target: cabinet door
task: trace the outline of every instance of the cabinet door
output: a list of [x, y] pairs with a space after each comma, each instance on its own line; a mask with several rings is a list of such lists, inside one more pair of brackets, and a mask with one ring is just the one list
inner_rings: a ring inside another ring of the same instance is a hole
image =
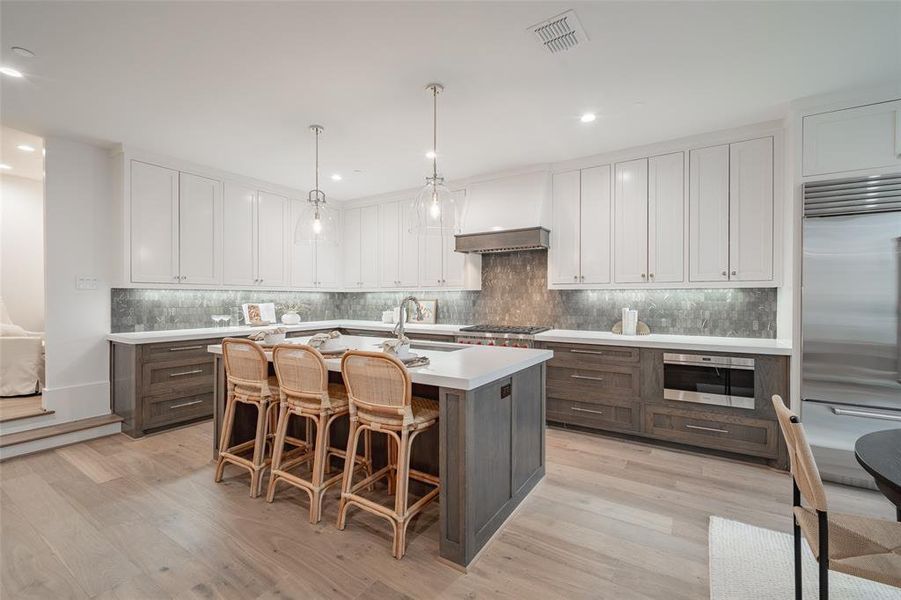
[[356, 288], [362, 286], [361, 263], [361, 208], [352, 208], [343, 211], [343, 225], [342, 246], [344, 282], [345, 288]]
[[766, 137], [730, 145], [730, 279], [736, 281], [771, 281], [773, 277], [774, 208], [773, 169], [773, 137]]
[[803, 118], [803, 175], [808, 176], [863, 169], [901, 166], [901, 100], [887, 102], [808, 116]]
[[380, 261], [379, 240], [379, 206], [366, 206], [361, 209], [360, 244], [361, 253], [360, 262], [360, 279], [362, 287], [371, 288], [379, 286], [379, 265]]
[[729, 145], [722, 145], [690, 151], [689, 172], [689, 275], [691, 281], [728, 281], [729, 221]]
[[411, 214], [408, 201], [401, 201], [399, 207], [401, 225], [400, 246], [399, 278], [401, 287], [414, 287], [419, 285], [420, 253], [420, 235], [411, 232]]
[[267, 287], [288, 285], [288, 257], [287, 256], [289, 240], [288, 232], [291, 221], [289, 215], [289, 203], [286, 197], [266, 192], [259, 192], [258, 197], [257, 219], [258, 227], [258, 252], [257, 271], [259, 284]]
[[[315, 286], [316, 264], [316, 247], [315, 242], [305, 241], [295, 244], [293, 238], [293, 229], [289, 229], [290, 275], [290, 282], [292, 287], [305, 288], [311, 288]], [[290, 223], [293, 227], [301, 217], [306, 204], [306, 200], [292, 200], [290, 204], [292, 214]]]
[[130, 209], [131, 213], [131, 280], [136, 283], [175, 283], [179, 281], [178, 261], [178, 171], [132, 160], [130, 181], [131, 193]]
[[218, 284], [221, 280], [221, 267], [220, 263], [222, 251], [221, 232], [222, 199], [221, 182], [187, 173], [179, 173], [179, 270], [182, 283], [203, 284]]
[[420, 236], [421, 260], [421, 271], [419, 279], [420, 284], [425, 287], [430, 287], [441, 286], [443, 281], [443, 259], [445, 244], [444, 245], [445, 237], [439, 233], [428, 233]]
[[[465, 271], [467, 255], [455, 251], [455, 239], [454, 232], [458, 229], [456, 221], [453, 224], [453, 232], [447, 233], [443, 236], [443, 285], [447, 287], [463, 287], [466, 283]], [[454, 200], [457, 207], [456, 214], [452, 217], [457, 218], [464, 213], [466, 198], [466, 190], [458, 190], [453, 192]]]
[[684, 280], [684, 152], [665, 155], [648, 158], [648, 280], [653, 283], [680, 283]]
[[550, 282], [558, 284], [572, 284], [579, 283], [580, 275], [580, 180], [580, 170], [553, 174], [552, 185], [552, 224], [549, 262], [551, 267]]
[[257, 244], [256, 215], [256, 190], [234, 183], [226, 182], [224, 188], [223, 228], [224, 232], [223, 257], [223, 284], [228, 285], [250, 286], [256, 284], [256, 274], [255, 265]]
[[400, 231], [401, 223], [400, 218], [399, 203], [393, 202], [380, 205], [379, 210], [380, 247], [381, 261], [380, 269], [381, 275], [381, 287], [393, 288], [399, 286], [400, 274], [399, 270], [400, 264]]
[[643, 283], [647, 282], [648, 248], [648, 163], [647, 158], [615, 164], [614, 205], [614, 279], [616, 283]]
[[580, 256], [581, 272], [580, 279], [582, 283], [597, 284], [610, 283], [610, 243], [611, 221], [611, 166], [606, 165], [581, 170], [580, 239]]
[[340, 258], [341, 250], [340, 246], [334, 242], [330, 242], [316, 241], [316, 283], [317, 287], [321, 287], [334, 288], [338, 287], [341, 280]]

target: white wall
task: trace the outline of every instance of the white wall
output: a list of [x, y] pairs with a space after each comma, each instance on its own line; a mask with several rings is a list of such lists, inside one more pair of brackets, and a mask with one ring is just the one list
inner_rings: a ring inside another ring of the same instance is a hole
[[[113, 255], [122, 251], [112, 247], [113, 211], [111, 188], [111, 162], [106, 149], [61, 138], [47, 137], [45, 141], [45, 199], [46, 387], [44, 394], [44, 407], [56, 413], [22, 425], [21, 430], [103, 415], [110, 413], [108, 344], [104, 338], [110, 329], [110, 277]], [[76, 277], [97, 277], [97, 290], [76, 290]], [[12, 421], [4, 433], [20, 430]]]
[[44, 331], [44, 235], [43, 212], [43, 185], [41, 181], [3, 174], [0, 178], [0, 293], [13, 322], [29, 331]]

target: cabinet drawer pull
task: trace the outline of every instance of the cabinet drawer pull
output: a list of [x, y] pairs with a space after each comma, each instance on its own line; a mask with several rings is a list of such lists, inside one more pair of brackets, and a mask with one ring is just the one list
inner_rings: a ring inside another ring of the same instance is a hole
[[173, 409], [185, 407], [194, 405], [199, 404], [203, 402], [202, 400], [196, 400], [194, 401], [186, 402], [170, 406], [170, 409]]
[[728, 430], [716, 428], [700, 426], [690, 425], [692, 424], [686, 424], [685, 427], [689, 429], [704, 431], [721, 433], [725, 433], [725, 434], [729, 433]]
[[169, 376], [170, 378], [175, 377], [191, 375], [203, 373], [203, 369], [198, 369], [194, 370], [176, 373], [170, 373]]
[[603, 415], [604, 413], [603, 411], [587, 409], [585, 409], [578, 407], [575, 406], [571, 407], [573, 411], [580, 412], [590, 413], [599, 415]]
[[572, 374], [570, 378], [598, 381], [604, 381], [604, 377], [588, 376], [580, 375], [576, 374]]
[[179, 351], [196, 350], [203, 349], [203, 345], [197, 345], [195, 346], [188, 346], [172, 348], [170, 348], [167, 350], [171, 352], [174, 351]]
[[571, 354], [572, 353], [580, 354], [601, 355], [603, 356], [609, 354], [605, 351], [580, 350], [580, 349], [570, 349]]

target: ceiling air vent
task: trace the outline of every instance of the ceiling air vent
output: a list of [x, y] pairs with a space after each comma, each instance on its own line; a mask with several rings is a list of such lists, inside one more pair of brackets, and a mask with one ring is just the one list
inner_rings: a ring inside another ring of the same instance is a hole
[[534, 25], [529, 28], [548, 52], [555, 53], [571, 49], [581, 43], [587, 42], [588, 38], [574, 10], [570, 10]]

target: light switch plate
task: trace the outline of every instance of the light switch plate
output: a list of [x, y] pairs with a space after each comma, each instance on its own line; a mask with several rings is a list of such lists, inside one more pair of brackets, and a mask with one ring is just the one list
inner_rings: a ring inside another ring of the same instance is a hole
[[98, 287], [98, 279], [95, 277], [87, 277], [79, 276], [76, 280], [76, 290], [96, 290]]

